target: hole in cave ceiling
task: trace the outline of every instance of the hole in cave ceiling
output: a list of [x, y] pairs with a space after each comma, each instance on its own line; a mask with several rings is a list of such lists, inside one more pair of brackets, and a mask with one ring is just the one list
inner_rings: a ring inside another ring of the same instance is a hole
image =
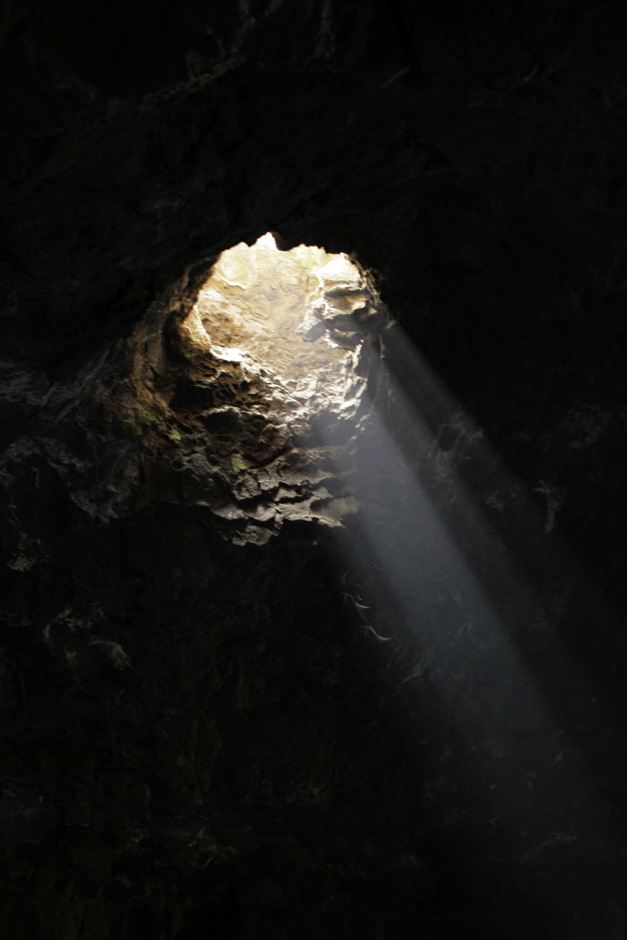
[[[250, 247], [243, 242], [221, 254], [184, 316], [167, 312], [163, 330], [154, 330], [155, 322], [146, 320], [135, 341], [135, 372], [167, 373], [168, 378], [146, 380], [136, 391], [135, 408], [160, 416], [157, 423], [146, 419], [137, 448], [143, 454], [140, 476], [146, 482], [134, 503], [134, 509], [163, 500], [207, 508], [220, 532], [231, 541], [264, 543], [288, 521], [310, 521], [333, 527], [357, 508], [350, 466], [355, 443], [370, 410], [365, 393], [378, 356], [379, 335], [388, 317], [369, 278], [344, 254], [327, 254], [322, 248], [301, 245], [288, 251], [279, 250], [270, 232]], [[147, 352], [146, 336], [166, 339], [158, 351]], [[167, 453], [158, 440], [168, 439]]]
[[222, 253], [198, 296], [196, 303], [183, 325], [187, 346], [206, 355], [206, 361], [238, 366], [250, 376], [261, 376], [272, 381], [275, 394], [279, 392], [293, 406], [297, 401], [311, 416], [331, 406], [343, 412], [351, 399], [350, 390], [359, 398], [359, 359], [363, 344], [371, 335], [375, 320], [379, 324], [379, 306], [373, 291], [360, 271], [345, 254], [328, 254], [321, 248], [301, 245], [288, 251], [280, 251], [272, 235], [268, 233], [251, 246], [242, 243]]

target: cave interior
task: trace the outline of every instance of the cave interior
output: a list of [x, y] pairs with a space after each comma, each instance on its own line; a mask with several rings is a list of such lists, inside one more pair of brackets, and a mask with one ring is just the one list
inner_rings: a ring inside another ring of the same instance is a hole
[[610, 0], [424, 0], [182, 0], [114, 0], [105, 7], [68, 0], [6, 0], [1, 8], [2, 94], [0, 313], [0, 916], [6, 938], [70, 940], [473, 940], [620, 940], [627, 937], [627, 566], [625, 469], [627, 460], [627, 6]]

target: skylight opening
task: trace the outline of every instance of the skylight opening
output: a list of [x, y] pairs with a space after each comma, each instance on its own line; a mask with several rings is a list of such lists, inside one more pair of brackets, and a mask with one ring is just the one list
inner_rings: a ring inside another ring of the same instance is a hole
[[168, 405], [180, 439], [189, 437], [196, 456], [193, 469], [180, 471], [183, 500], [205, 504], [231, 541], [264, 543], [287, 522], [312, 522], [334, 528], [357, 507], [351, 480], [355, 441], [367, 424], [370, 406], [366, 391], [378, 361], [378, 333], [387, 326], [387, 315], [367, 277], [346, 254], [330, 254], [318, 247], [303, 245], [281, 252], [269, 232], [251, 246], [241, 243], [222, 253], [196, 297], [192, 309], [182, 321], [176, 311], [169, 321], [168, 349], [177, 352], [171, 380], [165, 383]]
[[329, 254], [321, 248], [301, 245], [288, 251], [279, 251], [272, 233], [267, 233], [252, 246], [241, 243], [222, 253], [201, 291], [185, 325], [188, 341], [210, 359], [241, 365], [252, 373], [269, 373], [286, 388], [311, 390], [312, 380], [342, 381], [346, 371], [355, 369], [362, 345], [367, 337], [369, 324], [378, 316], [376, 299], [364, 276], [345, 254]]

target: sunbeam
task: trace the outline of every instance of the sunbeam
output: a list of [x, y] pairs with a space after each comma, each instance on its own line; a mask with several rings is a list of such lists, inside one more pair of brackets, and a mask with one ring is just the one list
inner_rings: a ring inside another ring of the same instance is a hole
[[[383, 333], [384, 355], [371, 388], [369, 418], [354, 458], [354, 479], [360, 510], [341, 538], [341, 552], [352, 574], [352, 599], [373, 641], [390, 636], [399, 658], [401, 693], [416, 715], [431, 717], [419, 743], [427, 777], [418, 799], [441, 835], [466, 829], [479, 839], [494, 843], [495, 857], [505, 840], [531, 886], [541, 876], [546, 862], [567, 853], [572, 860], [553, 883], [551, 904], [567, 906], [572, 892], [583, 888], [590, 872], [574, 874], [572, 862], [600, 852], [618, 855], [620, 845], [615, 821], [577, 738], [564, 729], [586, 723], [585, 714], [599, 707], [603, 696], [563, 640], [553, 634], [549, 607], [557, 598], [547, 597], [524, 570], [531, 545], [545, 562], [545, 575], [582, 583], [584, 576], [538, 507], [509, 474], [475, 422], [460, 408], [396, 324]], [[471, 893], [486, 894], [494, 873], [478, 873], [461, 855], [458, 860]], [[497, 530], [500, 513], [522, 524], [522, 533], [508, 540]], [[503, 930], [511, 924], [510, 898], [501, 913]], [[408, 375], [418, 392], [409, 398], [404, 380]], [[527, 889], [536, 896], [539, 885]]]

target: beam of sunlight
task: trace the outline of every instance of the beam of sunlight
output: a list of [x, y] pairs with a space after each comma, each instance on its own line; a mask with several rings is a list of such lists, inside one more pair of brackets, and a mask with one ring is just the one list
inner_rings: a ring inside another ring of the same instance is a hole
[[[615, 823], [574, 730], [602, 719], [603, 694], [554, 627], [555, 607], [563, 598], [550, 595], [525, 572], [530, 551], [541, 555], [544, 574], [564, 583], [582, 582], [585, 577], [553, 532], [550, 504], [545, 507], [546, 516], [508, 473], [474, 421], [457, 404], [397, 324], [392, 324], [382, 337], [383, 356], [376, 380], [371, 383], [370, 417], [355, 458], [355, 486], [361, 510], [341, 539], [341, 549], [352, 575], [350, 591], [359, 608], [364, 626], [373, 626], [371, 641], [390, 636], [407, 659], [400, 690], [409, 707], [432, 718], [420, 742], [429, 769], [422, 796], [426, 810], [437, 816], [439, 803], [449, 807], [435, 825], [442, 831], [462, 825], [465, 818], [506, 839], [523, 868], [532, 869], [566, 846], [581, 856], [621, 851]], [[507, 540], [493, 522], [510, 494], [524, 538]], [[574, 885], [567, 879], [555, 889], [564, 904]], [[451, 802], [459, 809], [450, 816]]]

